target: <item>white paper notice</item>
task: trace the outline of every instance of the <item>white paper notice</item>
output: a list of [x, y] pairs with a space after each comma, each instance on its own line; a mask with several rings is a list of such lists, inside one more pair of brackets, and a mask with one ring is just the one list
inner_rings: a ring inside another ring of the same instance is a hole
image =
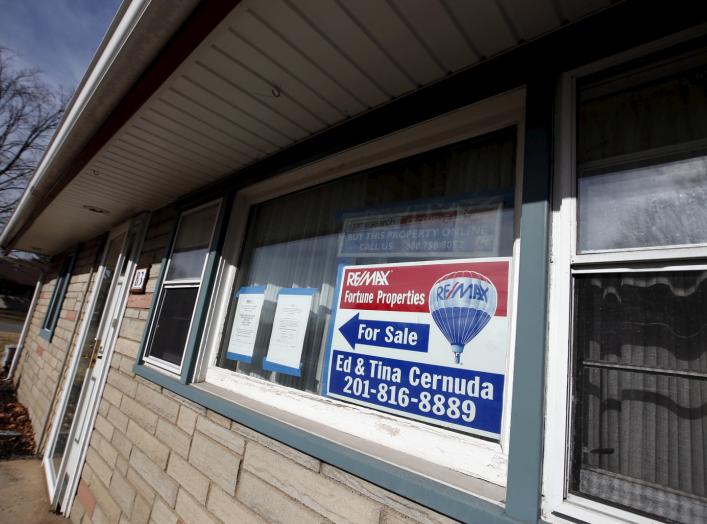
[[263, 369], [297, 376], [301, 375], [300, 365], [303, 347], [313, 296], [316, 290], [311, 288], [286, 288], [279, 291], [270, 342], [267, 355], [263, 362]]
[[242, 287], [238, 293], [238, 302], [235, 313], [226, 358], [230, 360], [237, 360], [250, 363], [253, 355], [265, 293], [265, 286], [255, 286], [251, 287]]

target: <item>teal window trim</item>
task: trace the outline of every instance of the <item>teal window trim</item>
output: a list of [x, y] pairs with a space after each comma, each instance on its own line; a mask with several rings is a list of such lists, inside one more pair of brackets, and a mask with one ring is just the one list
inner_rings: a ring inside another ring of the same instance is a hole
[[180, 378], [180, 384], [186, 384], [191, 380], [196, 362], [198, 358], [199, 345], [206, 322], [206, 311], [210, 303], [224, 238], [230, 212], [235, 195], [231, 192], [222, 198], [212, 238], [211, 245], [202, 279], [201, 290], [195, 309], [192, 327], [186, 347]]
[[506, 500], [506, 515], [519, 522], [536, 522], [540, 518], [541, 506], [544, 423], [546, 335], [548, 307], [550, 220], [551, 212], [551, 192], [553, 168], [553, 120], [556, 78], [552, 71], [539, 71], [539, 75], [527, 83], [526, 90], [526, 109], [523, 169], [523, 192], [520, 231], [521, 243], [518, 276], [518, 300], [516, 308], [516, 338], [514, 348], [514, 368]]
[[155, 319], [156, 308], [160, 298], [166, 274], [168, 260], [171, 255], [178, 231], [179, 220], [184, 213], [213, 201], [220, 201], [218, 213], [214, 227], [211, 244], [207, 257], [200, 287], [200, 292], [196, 305], [189, 337], [186, 343], [184, 356], [181, 368], [178, 376], [173, 374], [181, 384], [187, 384], [191, 378], [198, 354], [198, 343], [201, 339], [206, 320], [205, 310], [210, 302], [217, 268], [227, 222], [235, 193], [231, 191], [225, 195], [221, 193], [211, 192], [180, 202], [175, 206], [178, 212], [172, 232], [164, 254], [161, 260], [160, 269], [151, 302], [145, 331], [140, 344], [136, 361], [136, 368], [143, 366], [143, 359], [149, 342]]
[[51, 342], [60, 317], [65, 297], [73, 271], [79, 247], [75, 247], [65, 255], [58, 273], [56, 283], [51, 296], [39, 335], [48, 341]]

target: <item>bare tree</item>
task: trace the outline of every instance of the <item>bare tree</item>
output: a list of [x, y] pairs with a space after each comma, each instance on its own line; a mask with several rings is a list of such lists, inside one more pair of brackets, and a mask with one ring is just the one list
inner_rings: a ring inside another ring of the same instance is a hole
[[42, 80], [37, 70], [15, 67], [15, 56], [9, 49], [0, 47], [0, 231], [5, 227], [26, 185], [61, 118], [64, 106], [67, 98], [60, 89], [52, 87]]

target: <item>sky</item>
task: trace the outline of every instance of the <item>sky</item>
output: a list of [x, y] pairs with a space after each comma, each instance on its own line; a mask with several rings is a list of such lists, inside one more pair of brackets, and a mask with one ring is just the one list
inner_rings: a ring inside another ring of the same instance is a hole
[[120, 4], [120, 0], [0, 0], [0, 45], [13, 50], [17, 55], [17, 65], [21, 67], [39, 68], [46, 82], [62, 88], [71, 93], [77, 87]]

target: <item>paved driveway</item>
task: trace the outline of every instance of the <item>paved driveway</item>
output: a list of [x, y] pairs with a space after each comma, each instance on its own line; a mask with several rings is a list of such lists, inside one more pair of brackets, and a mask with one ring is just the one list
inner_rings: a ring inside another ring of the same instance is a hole
[[68, 520], [50, 512], [44, 473], [40, 460], [33, 458], [31, 459], [23, 459], [0, 461], [0, 522], [5, 523], [40, 524], [68, 524]]

